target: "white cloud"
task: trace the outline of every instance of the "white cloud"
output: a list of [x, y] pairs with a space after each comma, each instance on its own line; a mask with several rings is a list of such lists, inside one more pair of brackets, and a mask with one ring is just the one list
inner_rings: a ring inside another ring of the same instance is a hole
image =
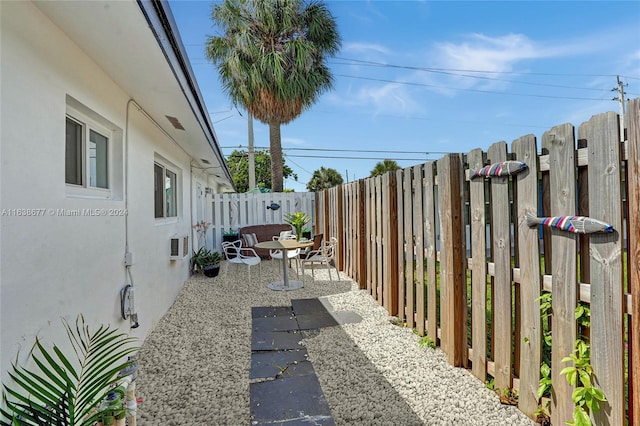
[[341, 51], [342, 54], [365, 54], [374, 53], [387, 54], [389, 53], [389, 49], [382, 45], [373, 43], [351, 42], [348, 42], [343, 44]]
[[282, 138], [282, 145], [290, 145], [299, 146], [304, 145], [306, 144], [305, 140], [299, 138], [283, 137]]

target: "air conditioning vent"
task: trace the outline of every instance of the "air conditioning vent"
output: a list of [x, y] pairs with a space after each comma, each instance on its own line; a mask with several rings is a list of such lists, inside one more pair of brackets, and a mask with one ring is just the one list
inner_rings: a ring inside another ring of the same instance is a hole
[[170, 238], [170, 260], [178, 260], [182, 259], [188, 255], [189, 251], [189, 236], [176, 236]]

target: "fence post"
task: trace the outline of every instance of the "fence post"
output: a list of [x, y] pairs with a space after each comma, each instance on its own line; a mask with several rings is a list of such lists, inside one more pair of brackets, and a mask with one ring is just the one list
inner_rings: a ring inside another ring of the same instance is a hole
[[628, 257], [627, 262], [628, 268], [629, 290], [631, 294], [631, 307], [629, 333], [629, 359], [629, 424], [638, 424], [640, 420], [640, 286], [640, 98], [629, 102], [628, 114], [629, 120], [627, 147], [628, 156], [627, 169], [628, 241]]
[[465, 330], [466, 318], [466, 291], [464, 242], [460, 238], [464, 221], [462, 209], [461, 178], [462, 165], [460, 155], [450, 154], [437, 161], [440, 215], [441, 243], [440, 251], [441, 255], [440, 268], [441, 280], [440, 284], [442, 301], [441, 308], [442, 347], [447, 355], [448, 362], [454, 366], [465, 366], [468, 355]]

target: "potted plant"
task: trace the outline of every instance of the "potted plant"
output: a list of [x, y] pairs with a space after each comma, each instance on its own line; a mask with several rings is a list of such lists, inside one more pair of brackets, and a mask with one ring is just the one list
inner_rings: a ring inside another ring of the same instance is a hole
[[302, 237], [307, 239], [311, 239], [311, 228], [307, 227], [303, 227], [305, 228], [302, 228]]
[[311, 217], [304, 212], [299, 211], [294, 213], [285, 213], [284, 218], [285, 223], [292, 225], [296, 231], [296, 236], [297, 240], [301, 240], [303, 229], [304, 225], [305, 225], [311, 221]]
[[214, 277], [218, 275], [220, 268], [220, 264], [222, 257], [220, 253], [216, 251], [211, 251], [205, 247], [201, 247], [198, 252], [194, 253], [193, 262], [199, 269], [203, 271], [204, 275], [208, 277]]
[[223, 232], [223, 241], [226, 242], [232, 242], [238, 240], [238, 231], [236, 230], [232, 230], [232, 229]]

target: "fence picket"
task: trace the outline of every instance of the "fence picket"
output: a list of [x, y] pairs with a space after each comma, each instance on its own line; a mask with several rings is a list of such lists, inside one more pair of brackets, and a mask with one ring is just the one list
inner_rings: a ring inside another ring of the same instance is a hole
[[515, 342], [520, 348], [519, 400], [518, 407], [531, 418], [535, 418], [535, 412], [538, 407], [538, 398], [537, 393], [539, 384], [540, 370], [534, 367], [541, 365], [542, 337], [540, 305], [539, 298], [541, 293], [539, 244], [538, 229], [529, 227], [526, 222], [526, 213], [537, 215], [538, 199], [538, 174], [536, 141], [534, 135], [528, 135], [515, 140], [512, 145], [512, 151], [515, 155], [517, 160], [526, 163], [528, 167], [526, 171], [517, 175], [514, 180], [517, 187], [517, 193], [515, 221], [518, 238], [518, 256], [520, 275], [520, 299], [515, 299], [520, 305], [520, 340]]
[[403, 186], [404, 190], [404, 260], [405, 270], [404, 274], [405, 280], [404, 286], [405, 290], [406, 303], [405, 307], [406, 311], [406, 319], [407, 327], [414, 328], [415, 324], [415, 316], [414, 312], [415, 296], [414, 265], [414, 254], [413, 227], [414, 225], [412, 217], [413, 212], [412, 181], [412, 176], [411, 169], [404, 169], [403, 174], [404, 182]]
[[[511, 250], [509, 206], [509, 177], [493, 177], [490, 182], [491, 194], [492, 226], [492, 258], [494, 266], [494, 294], [493, 299], [495, 351], [493, 353], [493, 358], [495, 365], [495, 388], [500, 389], [510, 389], [512, 385], [511, 363], [512, 349], [512, 317]], [[492, 145], [489, 149], [487, 155], [489, 163], [496, 163], [507, 160], [506, 142], [499, 142]]]
[[405, 225], [406, 219], [405, 215], [407, 211], [405, 208], [403, 170], [401, 169], [395, 170], [397, 186], [398, 222], [398, 234], [400, 240], [398, 246], [398, 258], [399, 266], [397, 270], [399, 287], [398, 300], [398, 319], [404, 323], [407, 316], [406, 287], [405, 279], [406, 259], [406, 246]]
[[422, 165], [417, 165], [413, 167], [413, 191], [414, 195], [413, 204], [413, 230], [415, 237], [415, 241], [413, 255], [415, 256], [416, 268], [416, 287], [415, 294], [416, 316], [416, 325], [419, 335], [424, 336], [425, 333], [426, 299], [424, 277], [424, 240], [423, 209], [423, 195], [422, 191], [423, 181], [423, 170]]
[[627, 261], [628, 283], [632, 306], [629, 324], [629, 364], [628, 368], [629, 374], [629, 424], [638, 424], [640, 420], [640, 363], [640, 98], [629, 102], [628, 114], [629, 118], [629, 128], [627, 146], [628, 151], [627, 174], [627, 201], [628, 211], [627, 215], [628, 239], [628, 256]]
[[425, 252], [427, 264], [427, 332], [436, 343], [438, 339], [438, 311], [437, 288], [436, 259], [437, 255], [436, 246], [436, 233], [435, 202], [436, 198], [434, 188], [435, 185], [434, 162], [427, 162], [424, 166], [424, 186], [423, 190], [424, 198], [424, 228]]
[[[470, 192], [470, 214], [472, 270], [472, 334], [472, 371], [474, 375], [484, 382], [486, 378], [487, 346], [487, 297], [487, 279], [486, 252], [485, 183], [484, 179], [474, 179], [469, 182]], [[483, 153], [481, 149], [475, 149], [468, 154], [469, 169], [480, 170], [484, 165]]]
[[623, 237], [621, 201], [621, 167], [619, 134], [616, 130], [617, 115], [611, 112], [592, 117], [590, 121], [581, 126], [586, 136], [589, 155], [589, 209], [596, 219], [612, 224], [616, 232], [591, 234], [589, 244], [591, 280], [591, 361], [595, 378], [595, 383], [605, 394], [607, 401], [601, 404], [602, 408], [598, 413], [592, 413], [593, 423], [599, 425], [619, 425], [624, 423], [624, 371], [622, 363], [611, 361], [624, 359], [623, 348], [623, 296], [622, 263]]
[[[577, 274], [576, 267], [577, 237], [573, 234], [552, 229], [551, 234], [552, 249], [555, 261], [552, 267], [552, 308], [553, 312], [552, 325], [552, 340], [553, 344], [552, 357], [552, 405], [551, 410], [552, 424], [563, 424], [573, 418], [574, 405], [571, 396], [574, 388], [567, 383], [566, 377], [560, 375], [560, 371], [568, 365], [560, 361], [572, 353], [577, 335], [574, 313], [577, 301]], [[576, 208], [575, 143], [573, 126], [569, 124], [553, 127], [543, 134], [543, 145], [549, 152], [550, 172], [550, 191], [551, 195], [550, 206], [552, 216], [574, 215]]]

